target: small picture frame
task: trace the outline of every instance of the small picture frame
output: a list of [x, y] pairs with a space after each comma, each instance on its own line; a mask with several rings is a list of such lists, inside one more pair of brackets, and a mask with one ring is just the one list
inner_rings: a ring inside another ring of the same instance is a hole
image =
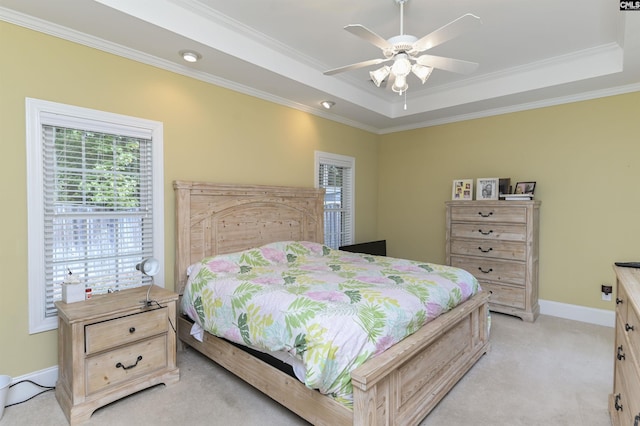
[[515, 189], [514, 194], [521, 194], [534, 195], [535, 188], [536, 184], [536, 182], [517, 182]]
[[509, 178], [500, 178], [499, 181], [499, 196], [501, 196], [505, 194], [509, 194], [511, 191], [511, 179]]
[[478, 178], [476, 186], [476, 200], [499, 200], [499, 178]]
[[453, 181], [452, 200], [473, 200], [473, 179], [459, 179]]

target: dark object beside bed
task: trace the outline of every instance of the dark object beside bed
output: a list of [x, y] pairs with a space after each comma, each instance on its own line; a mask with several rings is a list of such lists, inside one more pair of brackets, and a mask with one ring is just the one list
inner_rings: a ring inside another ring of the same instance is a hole
[[354, 244], [350, 245], [340, 246], [339, 249], [340, 250], [357, 253], [362, 253], [366, 254], [382, 256], [386, 256], [386, 240], [380, 240], [376, 241]]

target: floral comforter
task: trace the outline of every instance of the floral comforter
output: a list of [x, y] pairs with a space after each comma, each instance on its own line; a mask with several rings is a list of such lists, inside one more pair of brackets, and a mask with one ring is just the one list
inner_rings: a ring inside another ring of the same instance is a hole
[[285, 351], [303, 362], [306, 385], [332, 397], [348, 406], [352, 406], [352, 390], [350, 372], [365, 362], [416, 331], [427, 322], [458, 305], [480, 290], [477, 280], [468, 272], [448, 266], [334, 250], [318, 243], [289, 241], [274, 243], [242, 252], [207, 258], [190, 267], [190, 276], [182, 301], [183, 311], [208, 332], [234, 342], [264, 351]]

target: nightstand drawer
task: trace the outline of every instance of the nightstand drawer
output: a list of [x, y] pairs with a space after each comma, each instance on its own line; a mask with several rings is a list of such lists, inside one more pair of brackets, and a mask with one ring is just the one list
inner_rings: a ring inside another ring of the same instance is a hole
[[484, 205], [481, 201], [472, 205], [460, 206], [452, 206], [450, 219], [454, 221], [498, 222], [527, 223], [527, 208], [523, 206], [509, 205], [507, 203], [497, 206], [493, 203]]
[[456, 239], [451, 242], [451, 254], [466, 255], [514, 260], [526, 261], [526, 247], [524, 243], [518, 242], [492, 241], [466, 240], [458, 240]]
[[451, 238], [473, 238], [491, 240], [498, 240], [522, 242], [526, 242], [526, 226], [514, 224], [476, 223], [453, 223], [451, 226]]
[[87, 395], [135, 378], [163, 368], [167, 366], [166, 335], [162, 335], [151, 339], [136, 343], [86, 359], [86, 391]]
[[166, 307], [143, 312], [93, 324], [87, 325], [85, 330], [86, 348], [85, 350], [87, 354], [96, 353], [107, 349], [143, 339], [147, 337], [153, 336], [167, 331], [168, 315]]

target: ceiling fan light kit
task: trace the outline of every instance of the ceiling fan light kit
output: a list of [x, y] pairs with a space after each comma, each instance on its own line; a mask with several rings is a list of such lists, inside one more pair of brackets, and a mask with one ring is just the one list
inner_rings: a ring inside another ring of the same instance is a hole
[[358, 24], [346, 25], [344, 29], [372, 44], [380, 48], [384, 58], [369, 60], [326, 71], [324, 75], [330, 75], [391, 61], [394, 61], [391, 66], [385, 65], [369, 73], [372, 81], [379, 88], [386, 79], [388, 87], [391, 83], [391, 90], [401, 95], [408, 90], [407, 77], [411, 72], [424, 84], [431, 74], [434, 68], [464, 74], [469, 74], [477, 69], [479, 64], [461, 60], [424, 54], [417, 56], [423, 52], [454, 38], [481, 25], [480, 17], [470, 14], [466, 14], [423, 37], [419, 39], [413, 35], [404, 34], [404, 5], [409, 0], [394, 0], [400, 7], [400, 35], [385, 39], [362, 25]]

